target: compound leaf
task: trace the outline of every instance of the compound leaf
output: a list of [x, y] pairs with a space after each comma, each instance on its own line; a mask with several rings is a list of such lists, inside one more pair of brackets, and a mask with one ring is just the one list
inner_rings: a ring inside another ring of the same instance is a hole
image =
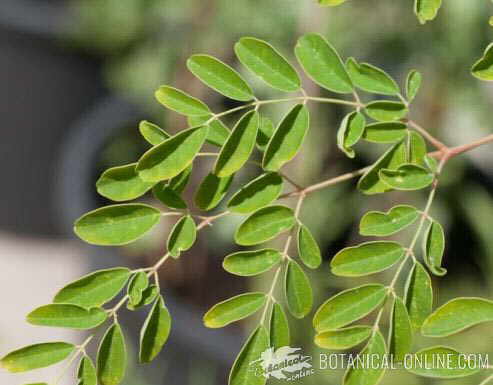
[[123, 380], [125, 375], [127, 364], [127, 355], [124, 337], [120, 325], [117, 322], [108, 329], [103, 338], [99, 347], [97, 355], [97, 371], [99, 382], [103, 385], [119, 385]]
[[371, 211], [365, 214], [362, 218], [360, 224], [360, 234], [367, 236], [388, 236], [396, 233], [402, 230], [416, 221], [420, 214], [416, 208], [408, 205], [399, 205], [394, 207], [387, 212]]
[[349, 349], [361, 343], [366, 340], [371, 336], [372, 328], [369, 326], [355, 326], [331, 331], [327, 331], [320, 333], [315, 336], [315, 344], [321, 348], [333, 350], [344, 350]]
[[262, 208], [253, 213], [240, 224], [235, 233], [235, 240], [237, 244], [247, 246], [262, 243], [274, 238], [281, 233], [290, 229], [294, 226], [296, 220], [294, 216], [293, 210], [285, 206], [279, 205], [275, 205]]
[[289, 311], [295, 318], [303, 318], [311, 311], [313, 304], [313, 295], [311, 286], [308, 278], [303, 270], [295, 260], [289, 260], [286, 271], [285, 282], [285, 294]]
[[171, 319], [170, 314], [161, 295], [159, 296], [155, 302], [146, 319], [141, 329], [140, 340], [139, 361], [142, 363], [147, 363], [152, 361], [159, 353], [161, 351], [169, 336], [171, 327]]
[[349, 75], [354, 85], [359, 88], [365, 91], [377, 94], [390, 95], [398, 95], [400, 91], [399, 87], [393, 79], [386, 73], [382, 70], [372, 65], [365, 63], [357, 63], [354, 58], [349, 58], [346, 63], [346, 67]]
[[274, 266], [280, 263], [282, 257], [280, 251], [273, 249], [262, 249], [260, 250], [236, 252], [227, 256], [223, 262], [223, 268], [230, 273], [240, 276], [252, 276], [260, 274], [269, 270]]
[[195, 222], [190, 215], [182, 217], [175, 225], [171, 231], [168, 240], [167, 245], [168, 251], [172, 257], [176, 258], [179, 257], [180, 253], [187, 250], [191, 248], [195, 242], [196, 238], [197, 231]]
[[95, 328], [103, 323], [107, 318], [107, 313], [103, 309], [95, 307], [90, 309], [88, 309], [72, 304], [51, 304], [39, 307], [27, 315], [27, 321], [31, 324], [41, 326], [68, 328], [83, 330]]
[[155, 93], [156, 100], [169, 109], [186, 116], [200, 116], [209, 115], [211, 112], [209, 108], [201, 101], [178, 89], [168, 86], [161, 86]]
[[309, 77], [316, 83], [322, 87], [334, 92], [341, 93], [349, 93], [353, 92], [353, 85], [344, 65], [338, 53], [327, 41], [324, 37], [318, 34], [307, 34], [300, 38], [297, 43], [295, 49], [296, 56], [300, 64]]
[[245, 318], [253, 314], [265, 305], [267, 298], [265, 293], [255, 292], [250, 293], [246, 293], [230, 298], [215, 305], [204, 315], [203, 320], [206, 327], [211, 328], [220, 328]]
[[196, 206], [203, 210], [211, 210], [218, 205], [227, 193], [232, 181], [233, 181], [234, 174], [221, 178], [210, 172], [201, 183], [195, 195], [195, 202]]

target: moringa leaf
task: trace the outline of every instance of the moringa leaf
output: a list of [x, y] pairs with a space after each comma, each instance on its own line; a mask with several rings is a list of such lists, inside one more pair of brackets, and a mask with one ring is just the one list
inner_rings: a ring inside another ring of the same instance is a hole
[[250, 336], [242, 348], [232, 367], [229, 376], [228, 385], [265, 385], [266, 379], [263, 375], [258, 375], [252, 366], [252, 363], [260, 361], [261, 354], [269, 348], [269, 334], [263, 325], [259, 325]]
[[433, 296], [431, 282], [429, 275], [420, 263], [415, 262], [415, 264], [410, 272], [406, 283], [405, 296], [404, 301], [407, 308], [414, 332], [420, 329], [424, 321], [431, 312], [433, 303]]
[[79, 381], [78, 385], [97, 385], [97, 376], [96, 369], [91, 359], [86, 355], [84, 355], [81, 360], [79, 364], [77, 373], [77, 377]]
[[414, 100], [421, 86], [422, 81], [422, 77], [421, 73], [415, 70], [411, 70], [408, 75], [406, 81], [406, 93], [408, 101], [411, 102]]
[[223, 178], [219, 177], [212, 173], [209, 173], [202, 182], [199, 187], [195, 195], [195, 202], [196, 206], [203, 210], [211, 210], [217, 206], [221, 201], [227, 193], [232, 181], [233, 181], [234, 174]]
[[238, 295], [221, 302], [215, 305], [204, 315], [203, 320], [206, 327], [211, 328], [220, 328], [229, 325], [229, 324], [243, 319], [253, 314], [265, 305], [267, 298], [265, 293], [255, 292]]
[[243, 37], [235, 44], [234, 48], [236, 55], [242, 64], [266, 83], [272, 87], [283, 91], [290, 92], [297, 91], [301, 86], [301, 81], [296, 71], [282, 55], [268, 43], [259, 39], [248, 37]]
[[143, 297], [143, 293], [149, 286], [149, 280], [146, 272], [140, 271], [133, 275], [129, 282], [127, 290], [127, 294], [129, 299], [129, 303], [135, 305], [139, 304]]
[[442, 0], [415, 0], [414, 11], [419, 20], [421, 24], [425, 24], [428, 20], [429, 21], [433, 20], [436, 16], [442, 4]]
[[390, 267], [404, 257], [405, 251], [404, 247], [398, 243], [389, 241], [376, 241], [363, 243], [357, 246], [344, 248], [335, 255], [330, 264], [332, 273], [339, 276], [356, 277], [373, 274], [384, 270]]
[[344, 350], [349, 349], [365, 341], [371, 336], [372, 327], [359, 325], [332, 331], [327, 331], [317, 334], [314, 341], [316, 345], [324, 349], [337, 350]]
[[422, 326], [421, 331], [424, 336], [431, 337], [444, 337], [452, 335], [471, 327], [486, 322], [493, 321], [493, 302], [482, 298], [466, 297], [453, 299], [440, 307], [427, 317]]
[[209, 115], [211, 112], [207, 106], [201, 101], [178, 89], [168, 86], [161, 86], [155, 93], [156, 100], [169, 109], [186, 116], [200, 116]]
[[187, 204], [180, 195], [177, 191], [172, 188], [165, 182], [160, 182], [155, 185], [152, 191], [155, 198], [168, 207], [172, 209], [176, 209], [181, 210], [187, 208]]
[[407, 205], [399, 205], [394, 207], [387, 212], [371, 211], [366, 213], [362, 218], [360, 224], [360, 234], [367, 236], [387, 236], [392, 235], [402, 230], [415, 222], [420, 215], [419, 211], [414, 207]]
[[88, 243], [96, 245], [109, 246], [125, 245], [134, 241], [141, 237], [150, 230], [160, 221], [161, 215], [160, 211], [153, 207], [148, 205], [136, 203], [105, 206], [87, 213], [82, 216], [75, 222], [74, 229], [75, 233], [83, 240]]
[[208, 122], [207, 126], [209, 127], [207, 136], [206, 141], [211, 144], [217, 146], [222, 147], [230, 134], [230, 131], [219, 118], [211, 119], [212, 115], [206, 116], [189, 116], [187, 119], [189, 126], [194, 127], [204, 125]]
[[399, 122], [376, 122], [378, 123], [373, 123], [366, 126], [362, 138], [367, 141], [378, 143], [394, 143], [398, 141], [403, 140], [406, 136], [407, 132], [407, 128], [406, 124]]
[[187, 67], [194, 75], [206, 85], [228, 98], [240, 101], [248, 101], [254, 98], [253, 92], [250, 87], [234, 69], [214, 57], [207, 55], [192, 55], [187, 61]]
[[142, 120], [139, 125], [139, 130], [144, 139], [153, 146], [157, 145], [161, 143], [171, 136], [157, 125], [145, 120]]
[[108, 169], [102, 174], [96, 183], [96, 187], [99, 194], [107, 198], [118, 202], [136, 199], [144, 194], [154, 186], [155, 182], [147, 182], [142, 180], [139, 176], [136, 170], [137, 163], [133, 163], [131, 164], [115, 167]]
[[236, 193], [233, 196], [228, 203], [228, 208], [231, 212], [244, 214], [249, 213], [266, 206], [277, 199], [281, 193], [283, 188], [283, 180], [281, 176], [274, 172], [269, 172], [261, 175], [244, 186]]
[[266, 171], [277, 171], [286, 163], [293, 159], [300, 149], [302, 145], [309, 128], [309, 112], [306, 105], [298, 104], [284, 117], [272, 136], [267, 146], [263, 157], [262, 166]]
[[445, 365], [412, 365], [406, 369], [416, 375], [425, 377], [449, 379], [466, 377], [475, 374], [479, 372], [480, 368], [479, 364], [473, 361], [469, 361], [468, 357], [451, 348], [443, 346], [434, 346], [436, 347], [426, 348], [419, 351], [414, 354], [415, 358], [413, 359], [419, 362], [427, 362], [431, 363], [440, 360], [446, 363]]
[[317, 332], [321, 332], [338, 329], [369, 314], [383, 303], [387, 295], [387, 290], [382, 284], [369, 284], [342, 291], [329, 299], [319, 307], [313, 319], [313, 325]]
[[289, 324], [285, 313], [281, 305], [274, 301], [271, 314], [270, 323], [270, 346], [276, 350], [281, 347], [290, 345], [290, 333]]
[[445, 236], [443, 228], [440, 223], [433, 220], [430, 224], [426, 232], [423, 246], [424, 252], [424, 261], [429, 270], [435, 275], [440, 276], [444, 276], [447, 272], [446, 268], [441, 267], [445, 246]]
[[395, 297], [394, 303], [392, 309], [389, 336], [389, 353], [393, 354], [394, 358], [396, 362], [402, 362], [407, 354], [411, 352], [412, 344], [413, 332], [410, 319], [405, 305], [401, 298]]
[[28, 346], [18, 349], [7, 354], [7, 355], [0, 359], [0, 367], [3, 368], [12, 373], [24, 372], [40, 368], [48, 367], [66, 359], [71, 354], [75, 351], [76, 347], [72, 344], [63, 342], [50, 342], [48, 343], [41, 343]]
[[173, 258], [178, 258], [181, 252], [190, 249], [193, 245], [195, 243], [197, 230], [196, 225], [194, 221], [190, 215], [184, 216], [175, 224], [170, 233], [167, 244], [168, 251]]
[[393, 79], [386, 73], [382, 70], [374, 66], [367, 63], [357, 63], [354, 58], [349, 58], [346, 63], [347, 71], [353, 84], [357, 87], [363, 90], [371, 93], [387, 95], [398, 95], [400, 91], [399, 87]]
[[321, 265], [322, 259], [320, 249], [315, 239], [308, 228], [304, 225], [300, 224], [297, 237], [298, 243], [297, 242], [299, 256], [303, 263], [308, 267], [312, 269], [316, 269]]
[[406, 162], [406, 147], [403, 141], [395, 144], [380, 157], [360, 179], [358, 182], [358, 189], [367, 195], [371, 195], [385, 192], [390, 190], [388, 185], [379, 180], [379, 170], [386, 169], [394, 170]]
[[259, 244], [275, 238], [279, 234], [292, 228], [296, 221], [292, 209], [281, 205], [273, 205], [257, 210], [243, 221], [237, 229], [235, 233], [235, 240], [237, 244], [247, 246]]
[[423, 167], [412, 164], [403, 164], [396, 170], [381, 169], [379, 172], [379, 179], [391, 188], [398, 190], [405, 190], [405, 191], [421, 189], [430, 185], [434, 181], [435, 176]]
[[140, 340], [139, 361], [142, 363], [147, 363], [152, 361], [159, 353], [161, 351], [169, 336], [171, 327], [171, 319], [170, 314], [161, 295], [156, 300], [142, 327], [140, 335]]
[[345, 116], [340, 125], [337, 135], [337, 142], [338, 148], [346, 154], [349, 158], [354, 158], [355, 154], [354, 150], [351, 147], [355, 145], [359, 141], [363, 134], [365, 129], [365, 119], [363, 115], [359, 112], [354, 111]]
[[118, 385], [124, 380], [127, 364], [127, 355], [124, 337], [120, 326], [118, 323], [114, 323], [106, 332], [99, 347], [97, 355], [97, 372], [99, 381], [101, 385]]
[[406, 106], [402, 103], [393, 101], [380, 100], [378, 101], [371, 102], [365, 106], [365, 110], [368, 116], [377, 121], [387, 122], [390, 121], [396, 121], [404, 118], [408, 114], [408, 110]]
[[50, 304], [39, 307], [31, 312], [27, 316], [27, 322], [33, 325], [42, 326], [67, 328], [85, 330], [94, 328], [102, 324], [107, 318], [107, 313], [103, 309], [96, 307], [88, 309], [72, 304]]
[[473, 76], [481, 80], [488, 81], [493, 81], [493, 42], [487, 46], [484, 52], [483, 56], [474, 64], [471, 71], [472, 71]]
[[257, 143], [257, 148], [261, 151], [265, 151], [267, 145], [275, 130], [274, 123], [268, 118], [262, 115], [260, 122], [259, 128], [256, 141]]
[[[345, 374], [343, 382], [344, 385], [359, 385], [363, 384], [368, 385], [375, 385], [379, 383], [384, 374], [386, 369], [384, 365], [375, 365], [377, 366], [369, 365], [357, 365], [353, 367], [349, 367]], [[373, 362], [373, 357], [377, 357], [381, 363], [387, 352], [384, 339], [380, 331], [376, 331], [370, 338], [367, 345], [360, 353], [361, 357], [371, 357]]]
[[303, 270], [295, 260], [289, 260], [286, 270], [285, 281], [285, 294], [289, 312], [295, 317], [300, 319], [305, 317], [311, 310], [313, 305], [313, 294], [309, 279], [308, 278]]
[[421, 166], [426, 166], [424, 159], [427, 154], [427, 150], [426, 143], [423, 137], [418, 133], [414, 131], [409, 131], [409, 162]]
[[156, 146], [147, 151], [140, 159], [136, 169], [141, 179], [151, 182], [157, 182], [173, 178], [182, 172], [190, 165], [202, 146], [208, 133], [208, 126], [200, 126], [182, 131]]
[[77, 305], [86, 308], [99, 307], [113, 299], [123, 288], [131, 275], [131, 271], [127, 268], [121, 267], [96, 271], [85, 276], [63, 287], [55, 296], [53, 300], [54, 303], [69, 304]]
[[219, 177], [226, 177], [231, 175], [243, 167], [243, 166], [248, 160], [254, 148], [256, 141], [257, 133], [259, 125], [259, 114], [255, 111], [248, 111], [238, 122], [222, 148], [215, 164], [214, 173]]
[[349, 93], [353, 92], [353, 85], [344, 65], [338, 53], [327, 41], [324, 37], [318, 34], [306, 34], [299, 39], [295, 47], [295, 53], [298, 61], [308, 76], [316, 83], [320, 86], [331, 91], [339, 93]]
[[240, 276], [254, 276], [265, 272], [269, 270], [274, 266], [280, 263], [282, 256], [278, 250], [272, 249], [262, 249], [260, 250], [236, 252], [227, 256], [224, 260], [222, 265], [225, 270], [232, 274]]
[[156, 299], [159, 294], [159, 290], [157, 286], [154, 284], [150, 284], [142, 293], [142, 297], [139, 303], [137, 304], [133, 304], [129, 302], [127, 302], [127, 309], [134, 311], [152, 303]]

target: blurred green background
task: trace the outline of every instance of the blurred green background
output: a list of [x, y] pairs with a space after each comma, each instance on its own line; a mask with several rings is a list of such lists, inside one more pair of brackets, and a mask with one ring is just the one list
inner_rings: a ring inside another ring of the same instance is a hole
[[[138, 119], [144, 118], [154, 121], [171, 133], [186, 128], [186, 122], [175, 114], [166, 112], [153, 98], [154, 91], [160, 84], [170, 84], [201, 98], [217, 112], [231, 108], [235, 104], [205, 87], [188, 72], [184, 62], [192, 53], [209, 53], [239, 69], [252, 83], [260, 99], [278, 97], [277, 93], [262, 85], [237, 64], [232, 47], [241, 36], [253, 36], [269, 41], [294, 62], [292, 49], [298, 37], [307, 32], [321, 32], [335, 46], [344, 58], [351, 56], [383, 68], [402, 84], [409, 70], [417, 69], [424, 74], [423, 86], [411, 111], [411, 117], [449, 145], [463, 144], [491, 133], [491, 105], [493, 101], [493, 85], [472, 78], [469, 69], [493, 37], [493, 30], [488, 23], [493, 7], [488, 1], [447, 0], [435, 21], [420, 26], [412, 11], [412, 1], [370, 0], [352, 0], [337, 8], [321, 8], [312, 0], [210, 0], [206, 1], [184, 0], [177, 2], [162, 0], [81, 0], [46, 2], [64, 12], [55, 29], [41, 43], [25, 31], [19, 33], [39, 49], [55, 51], [57, 55], [74, 57], [77, 66], [94, 70], [95, 94], [85, 93], [84, 110], [75, 111], [54, 141], [84, 128], [79, 117], [96, 108], [104, 112], [106, 107], [98, 100], [121, 99], [132, 113], [130, 118], [116, 123], [103, 113], [99, 124], [106, 133], [102, 139], [82, 141], [80, 146], [94, 146], [83, 172], [90, 176], [83, 180], [93, 184], [101, 171], [111, 166], [135, 161], [146, 147], [137, 130]], [[493, 238], [490, 234], [493, 224], [493, 152], [490, 147], [479, 149], [450, 163], [445, 170], [433, 213], [446, 226], [447, 245], [444, 263], [449, 275], [434, 281], [437, 306], [456, 296], [478, 296], [491, 298], [493, 294]], [[211, 305], [247, 288], [262, 289], [270, 285], [270, 275], [248, 280], [229, 276], [220, 267], [222, 258], [234, 250], [232, 235], [241, 218], [232, 217], [221, 221], [201, 235], [197, 246], [180, 261], [163, 270], [162, 275], [168, 290], [200, 316]], [[301, 217], [318, 238], [326, 262], [342, 247], [362, 242], [357, 230], [358, 219], [368, 210], [386, 210], [397, 202], [424, 206], [424, 193], [392, 193], [374, 197], [364, 197], [355, 190], [355, 183], [349, 182], [315, 194], [307, 199]], [[303, 151], [286, 170], [299, 184], [306, 185], [368, 164], [386, 148], [365, 144], [358, 145], [356, 160], [348, 160], [336, 147], [335, 134], [345, 109], [330, 105], [313, 105], [311, 131]], [[52, 174], [41, 193], [58, 197], [47, 220], [55, 224], [49, 235], [35, 228], [22, 236], [66, 237], [67, 223], [77, 215], [56, 213], [71, 211], [57, 187], [67, 178], [77, 178], [77, 171], [70, 175], [59, 170], [60, 157], [41, 161], [58, 163], [50, 168]], [[186, 373], [177, 384], [224, 384], [228, 363], [200, 354], [184, 369]], [[329, 274], [328, 262], [318, 270], [310, 273], [316, 294], [316, 306], [338, 291], [369, 282], [391, 279], [386, 273], [359, 279], [343, 279]], [[165, 228], [130, 247], [117, 251], [119, 263], [141, 265], [158, 258], [163, 246]], [[461, 333], [446, 342], [463, 352], [492, 353], [493, 334], [490, 324]], [[301, 347], [317, 361], [318, 350], [313, 347], [311, 317], [301, 321], [290, 319], [294, 339], [292, 346]], [[419, 385], [441, 383], [393, 370], [384, 377], [383, 384]], [[166, 375], [137, 368], [127, 384], [162, 384]], [[314, 375], [298, 381], [303, 384], [338, 384], [342, 371], [318, 371]], [[213, 164], [205, 159], [196, 169], [186, 194], [191, 200], [194, 189]], [[90, 209], [107, 202], [93, 193], [79, 192], [86, 199], [80, 208]], [[78, 103], [77, 85], [66, 79], [68, 92], [60, 92], [60, 96]], [[236, 180], [232, 192], [259, 172], [253, 168]], [[328, 95], [305, 78], [304, 87], [310, 95]], [[283, 105], [269, 109], [270, 115], [276, 122], [289, 107]], [[453, 385], [479, 383], [484, 373], [471, 378], [446, 382]], [[443, 342], [422, 338], [416, 340], [415, 349]], [[248, 331], [250, 323], [246, 322], [241, 328], [230, 328], [234, 339]], [[54, 153], [66, 154], [69, 141], [58, 141]], [[16, 234], [26, 228], [20, 221], [17, 229], [5, 224], [5, 231]], [[20, 165], [6, 152], [6, 163], [16, 162], [19, 172], [28, 165]], [[19, 201], [7, 214], [12, 218], [23, 204]], [[164, 362], [174, 354], [170, 347], [162, 355]], [[38, 76], [50, 77], [43, 67], [37, 67]], [[231, 364], [237, 352], [227, 351]], [[26, 121], [25, 132], [36, 129]], [[7, 26], [4, 33], [13, 33], [14, 27]], [[211, 334], [213, 340], [221, 338], [221, 334]], [[47, 109], [43, 116], [58, 112]], [[412, 236], [403, 234], [404, 242]], [[74, 63], [65, 61], [64, 68]], [[71, 151], [82, 149], [76, 145]]]

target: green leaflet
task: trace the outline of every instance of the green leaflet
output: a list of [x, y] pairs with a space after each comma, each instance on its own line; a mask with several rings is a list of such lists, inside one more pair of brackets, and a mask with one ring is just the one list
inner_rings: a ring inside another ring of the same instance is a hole
[[261, 354], [269, 348], [269, 334], [263, 325], [259, 325], [253, 332], [248, 339], [240, 352], [233, 365], [229, 375], [228, 385], [264, 385], [266, 382], [266, 378], [260, 375], [257, 375], [255, 370], [252, 370], [252, 363], [258, 362], [261, 357]]
[[174, 209], [187, 209], [187, 203], [182, 199], [180, 194], [183, 192], [187, 185], [191, 175], [192, 169], [192, 164], [191, 164], [179, 174], [166, 182], [160, 182], [154, 186], [153, 191], [154, 197], [168, 207]]
[[368, 116], [378, 121], [383, 121], [383, 122], [399, 120], [403, 118], [407, 115], [408, 111], [407, 107], [401, 102], [379, 100], [381, 101], [377, 101], [371, 102], [365, 106], [365, 110]]
[[393, 354], [396, 362], [400, 362], [404, 360], [406, 354], [410, 353], [412, 346], [413, 330], [407, 309], [401, 298], [395, 296], [392, 312], [389, 335], [389, 353]]
[[140, 342], [139, 361], [142, 363], [146, 363], [150, 362], [159, 354], [167, 340], [171, 329], [171, 317], [162, 297], [163, 296], [159, 296], [152, 308], [142, 327], [140, 337]]
[[159, 221], [161, 217], [160, 211], [149, 205], [134, 203], [129, 203], [102, 207], [87, 213], [80, 217], [74, 224], [74, 231], [81, 239], [88, 243], [96, 245], [109, 246], [125, 245], [134, 241], [141, 237], [156, 225]]
[[156, 146], [147, 151], [140, 159], [137, 166], [137, 171], [142, 180], [152, 182], [157, 182], [175, 177], [190, 165], [202, 146], [208, 133], [208, 126], [200, 126], [182, 131]]
[[290, 229], [293, 227], [296, 221], [292, 209], [281, 205], [273, 205], [258, 210], [245, 219], [237, 229], [235, 233], [235, 240], [237, 244], [245, 246], [260, 244], [274, 238], [281, 233]]
[[395, 242], [385, 241], [376, 241], [363, 243], [357, 246], [344, 248], [335, 255], [330, 264], [332, 273], [339, 276], [356, 277], [373, 274], [384, 270], [390, 267], [403, 258], [405, 251], [404, 247]]
[[442, 260], [445, 248], [445, 236], [443, 228], [440, 223], [433, 220], [430, 224], [427, 230], [423, 245], [424, 253], [424, 261], [429, 270], [435, 275], [440, 276], [444, 276], [447, 272], [446, 268], [441, 267]]
[[295, 260], [289, 260], [286, 271], [285, 280], [285, 294], [289, 312], [296, 318], [303, 318], [311, 311], [313, 304], [313, 295], [311, 286], [308, 278], [303, 270]]
[[422, 77], [421, 73], [415, 70], [411, 70], [408, 75], [406, 81], [406, 95], [409, 102], [412, 102], [415, 98], [421, 86], [422, 81]]
[[381, 169], [379, 172], [379, 179], [391, 188], [398, 190], [405, 190], [405, 191], [422, 189], [430, 185], [433, 181], [435, 177], [434, 175], [423, 167], [412, 164], [402, 164], [397, 170]]
[[79, 381], [78, 385], [97, 385], [97, 376], [95, 367], [91, 359], [85, 354], [80, 361], [77, 373], [77, 378]]
[[174, 226], [170, 233], [167, 244], [168, 251], [172, 257], [176, 258], [179, 257], [180, 253], [187, 250], [191, 248], [195, 242], [197, 230], [196, 225], [194, 221], [190, 215], [182, 217]]
[[207, 55], [192, 55], [187, 61], [187, 67], [192, 73], [206, 85], [220, 93], [228, 98], [240, 101], [248, 101], [254, 98], [253, 92], [249, 86], [236, 71], [229, 66], [214, 57]]
[[96, 187], [99, 194], [107, 198], [117, 202], [131, 200], [138, 198], [152, 188], [155, 183], [153, 182], [146, 182], [141, 179], [136, 171], [137, 162], [130, 164], [111, 168], [105, 171], [100, 177], [96, 183]]
[[424, 158], [424, 162], [428, 168], [431, 172], [436, 173], [438, 169], [438, 162], [434, 157], [427, 155], [425, 155]]
[[481, 80], [488, 81], [493, 81], [493, 42], [487, 46], [484, 52], [483, 57], [478, 60], [473, 66], [471, 70], [474, 76]]
[[425, 24], [428, 20], [429, 21], [433, 20], [436, 16], [442, 4], [442, 0], [415, 0], [414, 11], [419, 20], [421, 24]]
[[269, 270], [274, 266], [280, 263], [282, 257], [280, 251], [273, 249], [262, 249], [260, 250], [236, 252], [227, 256], [224, 260], [222, 265], [225, 270], [232, 274], [243, 276], [252, 276], [260, 274]]
[[[359, 385], [363, 384], [368, 385], [375, 385], [379, 383], [385, 372], [385, 367], [380, 365], [375, 368], [370, 365], [370, 367], [354, 367], [356, 368], [349, 367], [345, 374], [343, 382], [344, 385]], [[379, 330], [370, 338], [365, 348], [358, 354], [364, 357], [378, 356], [380, 361], [387, 352], [384, 339]]]
[[161, 86], [155, 93], [156, 100], [169, 109], [186, 116], [200, 116], [209, 115], [211, 112], [207, 106], [201, 101], [193, 97], [178, 89], [168, 86]]
[[140, 271], [133, 275], [129, 282], [128, 287], [127, 293], [129, 298], [129, 302], [133, 305], [139, 304], [143, 297], [143, 293], [149, 286], [149, 280], [146, 272]]
[[94, 328], [102, 324], [107, 318], [107, 313], [103, 309], [95, 307], [95, 308], [88, 309], [72, 304], [51, 304], [39, 307], [28, 314], [27, 321], [31, 324], [40, 326], [57, 327], [76, 329], [84, 330]]
[[142, 293], [142, 297], [139, 303], [138, 304], [134, 304], [130, 302], [127, 302], [127, 309], [134, 311], [139, 309], [145, 306], [150, 304], [156, 299], [159, 294], [159, 290], [157, 286], [154, 284], [150, 284]]
[[398, 142], [392, 146], [389, 150], [384, 153], [358, 181], [358, 189], [365, 194], [370, 195], [381, 193], [389, 191], [389, 186], [381, 181], [379, 178], [379, 170], [386, 169], [395, 170], [401, 165], [406, 162], [406, 147], [404, 142]]
[[347, 0], [318, 0], [318, 3], [322, 6], [336, 6], [341, 4], [345, 2]]
[[312, 269], [316, 269], [321, 265], [322, 259], [320, 249], [315, 239], [308, 228], [304, 225], [302, 223], [299, 227], [297, 237], [297, 243], [299, 256], [303, 263], [308, 267]]
[[355, 154], [354, 150], [351, 147], [355, 145], [359, 141], [363, 134], [365, 129], [365, 124], [366, 122], [364, 116], [359, 112], [354, 111], [345, 116], [340, 125], [337, 135], [337, 142], [338, 148], [346, 154], [349, 158], [354, 158]]
[[208, 115], [204, 116], [191, 116], [187, 118], [189, 125], [192, 127], [203, 125], [207, 122], [209, 127], [207, 136], [206, 141], [213, 145], [217, 146], [222, 147], [230, 134], [230, 130], [224, 125], [220, 119], [216, 118], [211, 120], [212, 115]]
[[431, 360], [442, 360], [442, 362], [446, 362], [446, 365], [434, 365], [422, 366], [416, 365], [406, 370], [416, 375], [425, 377], [449, 379], [469, 376], [479, 372], [480, 367], [472, 361], [468, 362], [467, 355], [463, 355], [451, 348], [443, 346], [435, 346], [437, 347], [425, 348], [415, 353], [416, 360], [423, 362], [434, 362]]
[[62, 342], [52, 342], [48, 343], [43, 343], [27, 346], [11, 352], [5, 356], [0, 361], [0, 366], [10, 372], [13, 373], [23, 372], [50, 366], [64, 360], [75, 350], [75, 346], [73, 344]]
[[204, 315], [203, 320], [206, 327], [211, 328], [220, 328], [245, 318], [253, 314], [265, 305], [267, 298], [265, 293], [255, 292], [250, 293], [244, 293], [228, 299], [215, 305]]
[[289, 324], [285, 313], [281, 305], [274, 301], [270, 321], [270, 346], [276, 350], [281, 347], [290, 345], [290, 335]]
[[250, 156], [254, 148], [256, 140], [259, 123], [259, 114], [255, 111], [248, 111], [238, 122], [222, 148], [215, 164], [214, 173], [220, 177], [226, 177], [231, 175], [243, 167]]
[[325, 331], [338, 329], [369, 314], [383, 303], [387, 295], [387, 290], [382, 284], [369, 284], [343, 291], [332, 297], [319, 307], [313, 319], [313, 325], [317, 332], [321, 332]]
[[198, 188], [195, 197], [195, 202], [196, 206], [203, 210], [211, 210], [217, 206], [221, 201], [227, 193], [232, 181], [233, 181], [234, 174], [221, 178], [212, 173], [209, 173], [202, 182]]
[[300, 64], [309, 77], [316, 83], [322, 87], [334, 92], [343, 93], [350, 93], [354, 90], [351, 80], [341, 59], [337, 52], [327, 41], [324, 37], [318, 34], [307, 34], [300, 38], [295, 47], [295, 54]]
[[482, 298], [467, 298], [463, 297], [454, 299], [441, 306], [425, 319], [421, 329], [422, 334], [428, 337], [443, 337], [455, 334], [468, 328], [481, 323], [493, 321], [493, 302]]
[[337, 350], [346, 350], [358, 345], [370, 337], [372, 329], [370, 326], [355, 326], [332, 331], [327, 331], [317, 334], [314, 341], [316, 345], [324, 349]]
[[86, 308], [99, 307], [113, 299], [123, 288], [131, 275], [129, 268], [115, 268], [96, 271], [81, 278], [67, 285], [56, 294], [53, 300], [54, 303], [71, 304], [77, 305]]
[[404, 123], [398, 122], [376, 122], [378, 123], [373, 123], [366, 126], [363, 135], [363, 139], [370, 142], [381, 143], [394, 143], [398, 141], [402, 140], [406, 137], [407, 133], [407, 127]]
[[266, 206], [277, 199], [281, 193], [283, 188], [283, 180], [281, 176], [274, 172], [268, 172], [251, 181], [240, 189], [230, 200], [228, 203], [228, 208], [231, 212], [244, 214], [249, 213]]
[[108, 329], [103, 338], [99, 347], [97, 355], [97, 372], [99, 381], [101, 385], [119, 385], [123, 380], [125, 375], [127, 364], [127, 353], [123, 334], [119, 324], [115, 323]]
[[431, 282], [431, 280], [428, 274], [421, 264], [415, 263], [407, 279], [405, 293], [405, 302], [414, 332], [420, 329], [424, 321], [431, 312], [432, 311], [433, 297]]
[[234, 48], [236, 55], [242, 64], [266, 83], [272, 87], [287, 92], [297, 91], [301, 85], [301, 81], [296, 71], [283, 56], [268, 43], [259, 39], [248, 37], [243, 37], [235, 44]]
[[157, 125], [145, 120], [142, 120], [139, 125], [139, 130], [144, 139], [153, 146], [157, 145], [161, 143], [171, 136]]
[[359, 88], [365, 91], [377, 94], [390, 95], [398, 95], [400, 91], [399, 87], [393, 79], [386, 73], [382, 70], [372, 65], [365, 63], [357, 63], [354, 58], [349, 58], [346, 63], [347, 71], [354, 85]]
[[425, 166], [425, 162], [424, 159], [427, 154], [427, 150], [426, 143], [423, 137], [418, 133], [414, 131], [409, 131], [409, 162], [421, 166]]
[[191, 164], [179, 174], [168, 181], [167, 185], [179, 194], [183, 192], [187, 185], [191, 175], [192, 169], [192, 164]]
[[263, 157], [262, 167], [266, 170], [271, 171], [277, 171], [286, 163], [295, 157], [302, 145], [309, 128], [309, 111], [305, 105], [299, 104], [294, 107], [291, 110], [282, 120], [269, 141]]
[[367, 212], [362, 218], [360, 224], [360, 234], [367, 236], [388, 236], [396, 233], [402, 230], [416, 221], [420, 214], [416, 208], [408, 205], [398, 205], [389, 210], [387, 213], [383, 212], [373, 211]]
[[260, 151], [265, 151], [267, 145], [275, 130], [274, 123], [268, 118], [262, 115], [260, 122], [260, 124], [257, 136], [257, 146]]

